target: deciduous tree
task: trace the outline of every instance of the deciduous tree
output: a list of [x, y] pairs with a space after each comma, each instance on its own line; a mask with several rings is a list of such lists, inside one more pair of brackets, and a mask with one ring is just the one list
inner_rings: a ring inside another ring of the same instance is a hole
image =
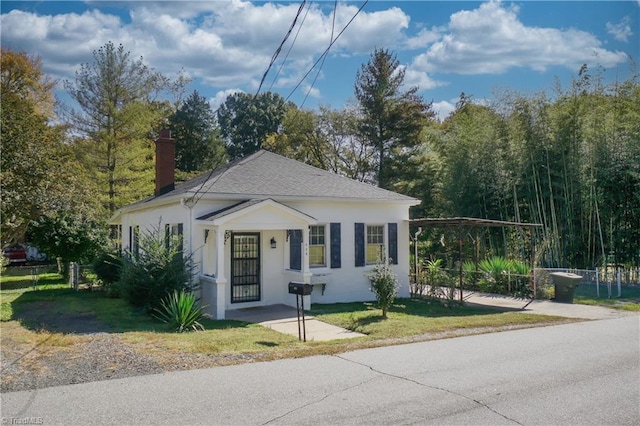
[[287, 108], [284, 99], [276, 93], [267, 92], [253, 96], [245, 93], [237, 93], [230, 95], [218, 110], [217, 115], [218, 124], [230, 158], [234, 160], [251, 154], [259, 150], [265, 142], [268, 136], [279, 131]]
[[142, 59], [134, 59], [121, 45], [117, 46], [110, 42], [93, 52], [94, 62], [82, 65], [76, 73], [75, 81], [65, 81], [65, 88], [80, 108], [70, 110], [70, 119], [74, 132], [89, 142], [84, 159], [88, 170], [92, 171], [100, 189], [100, 196], [106, 210], [111, 213], [118, 208], [153, 193], [153, 156], [152, 133], [160, 127], [171, 112], [169, 103], [158, 100], [160, 93], [176, 87], [167, 78], [145, 65]]

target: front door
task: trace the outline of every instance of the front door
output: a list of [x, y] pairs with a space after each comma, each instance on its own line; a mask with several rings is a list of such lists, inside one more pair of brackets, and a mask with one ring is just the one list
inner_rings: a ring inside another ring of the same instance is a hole
[[260, 301], [260, 233], [234, 233], [232, 239], [231, 252], [232, 250], [231, 263], [231, 303], [249, 302]]

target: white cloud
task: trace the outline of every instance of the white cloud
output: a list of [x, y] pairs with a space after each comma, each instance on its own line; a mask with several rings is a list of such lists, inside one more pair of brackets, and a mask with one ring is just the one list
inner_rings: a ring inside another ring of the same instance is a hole
[[424, 28], [419, 31], [417, 35], [407, 38], [403, 44], [403, 47], [410, 49], [414, 49], [425, 48], [430, 44], [436, 41], [441, 37], [442, 29], [434, 28], [430, 30]]
[[435, 88], [448, 85], [447, 82], [435, 80], [430, 77], [428, 73], [418, 70], [411, 66], [407, 66], [405, 70], [405, 77], [404, 84], [409, 87], [414, 86], [419, 87], [421, 91]]
[[[22, 50], [42, 56], [45, 70], [58, 78], [71, 79], [81, 63], [93, 62], [92, 52], [109, 41], [122, 44], [135, 56], [143, 56], [145, 63], [169, 76], [185, 68], [191, 76], [215, 87], [244, 87], [249, 90], [256, 89], [275, 49], [280, 43], [298, 11], [299, 4], [254, 3], [235, 0], [222, 2], [135, 2], [114, 4], [130, 19], [125, 19], [97, 10], [105, 4], [101, 2], [89, 2], [89, 6], [97, 8], [80, 14], [70, 13], [51, 15], [45, 15], [15, 10], [3, 15], [1, 33], [3, 46], [17, 50]], [[295, 43], [275, 85], [286, 84], [298, 79], [327, 47], [331, 39], [334, 9], [327, 4], [310, 3], [298, 18], [298, 22], [280, 55], [278, 65], [283, 60], [295, 38]], [[403, 39], [403, 31], [408, 27], [409, 17], [399, 8], [393, 7], [386, 10], [371, 12], [361, 11], [331, 50], [333, 55], [352, 55], [359, 52], [369, 52], [378, 46], [389, 46]], [[358, 10], [357, 6], [341, 3], [337, 8], [333, 36], [336, 37]]]
[[217, 110], [225, 101], [226, 101], [227, 97], [236, 93], [244, 93], [244, 91], [240, 89], [229, 89], [217, 92], [214, 97], [209, 99], [208, 101], [213, 111]]
[[504, 6], [498, 0], [482, 4], [475, 10], [457, 12], [451, 15], [446, 34], [428, 48], [425, 53], [417, 56], [411, 65], [414, 70], [431, 73], [438, 72], [448, 72], [462, 74], [499, 74], [516, 67], [529, 68], [541, 72], [552, 66], [563, 66], [576, 70], [582, 63], [595, 61], [607, 68], [626, 61], [628, 56], [623, 52], [612, 52], [601, 47], [602, 43], [592, 34], [575, 29], [561, 30], [552, 28], [526, 27], [518, 18], [519, 8], [515, 6]]
[[609, 34], [613, 35], [615, 39], [620, 41], [627, 42], [629, 37], [633, 35], [631, 28], [630, 19], [629, 17], [625, 17], [618, 24], [614, 24], [610, 22], [606, 22], [606, 27]]
[[432, 109], [435, 113], [437, 119], [441, 121], [447, 118], [451, 112], [455, 111], [455, 104], [445, 100], [437, 102], [433, 102]]

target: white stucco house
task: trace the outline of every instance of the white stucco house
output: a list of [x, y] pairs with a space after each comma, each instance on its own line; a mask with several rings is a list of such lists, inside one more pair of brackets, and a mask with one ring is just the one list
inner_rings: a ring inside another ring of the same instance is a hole
[[161, 227], [168, 233], [182, 235], [184, 252], [191, 253], [196, 269], [194, 279], [201, 283], [201, 299], [213, 318], [224, 319], [227, 310], [277, 304], [296, 306], [296, 296], [288, 292], [288, 282], [295, 281], [313, 284], [313, 292], [304, 302], [307, 307], [312, 303], [327, 303], [375, 300], [366, 274], [383, 254], [391, 259], [400, 284], [399, 297], [409, 297], [409, 207], [418, 204], [419, 200], [337, 175], [264, 150], [225, 165], [186, 182], [174, 186], [174, 163], [175, 147], [168, 131], [163, 131], [156, 142], [156, 191], [154, 196], [119, 209], [110, 221], [121, 229], [122, 249], [136, 250], [138, 231]]

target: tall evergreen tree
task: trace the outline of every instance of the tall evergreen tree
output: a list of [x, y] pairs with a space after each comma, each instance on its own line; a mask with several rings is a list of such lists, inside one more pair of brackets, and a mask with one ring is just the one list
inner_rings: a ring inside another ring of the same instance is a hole
[[393, 189], [393, 184], [404, 175], [410, 174], [414, 168], [412, 162], [420, 143], [421, 132], [433, 114], [430, 103], [426, 103], [417, 93], [418, 87], [412, 87], [402, 92], [405, 74], [395, 54], [383, 49], [376, 49], [372, 54], [368, 63], [362, 65], [356, 76], [355, 93], [362, 117], [360, 128], [364, 137], [373, 148], [377, 157], [375, 175], [379, 187]]
[[226, 158], [226, 152], [215, 123], [215, 115], [206, 99], [195, 90], [169, 119], [169, 127], [172, 132], [172, 136], [176, 141], [176, 168], [186, 173], [202, 171], [216, 167], [224, 162]]

